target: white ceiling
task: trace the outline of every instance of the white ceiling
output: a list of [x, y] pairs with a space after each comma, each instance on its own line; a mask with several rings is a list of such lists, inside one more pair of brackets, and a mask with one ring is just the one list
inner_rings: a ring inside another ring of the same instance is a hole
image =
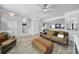
[[45, 13], [43, 12], [42, 11], [41, 7], [37, 4], [2, 4], [1, 6], [0, 4], [1, 8], [2, 8], [6, 10], [11, 11], [17, 14], [18, 15], [23, 16], [21, 17], [25, 17], [36, 18], [45, 19], [58, 16], [63, 15], [64, 15], [64, 13], [75, 10], [78, 10], [79, 9], [79, 5], [77, 4], [53, 4], [49, 5], [52, 6], [49, 8], [55, 8], [56, 10]]

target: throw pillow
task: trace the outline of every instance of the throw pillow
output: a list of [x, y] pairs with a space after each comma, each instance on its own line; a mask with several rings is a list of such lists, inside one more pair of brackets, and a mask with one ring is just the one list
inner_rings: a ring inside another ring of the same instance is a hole
[[59, 34], [56, 36], [63, 39], [64, 37], [64, 35], [63, 34]]

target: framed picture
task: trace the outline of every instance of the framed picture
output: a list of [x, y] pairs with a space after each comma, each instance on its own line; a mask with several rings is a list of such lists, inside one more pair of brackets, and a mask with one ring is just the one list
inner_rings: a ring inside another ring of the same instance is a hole
[[61, 24], [55, 24], [55, 28], [57, 29], [61, 29]]

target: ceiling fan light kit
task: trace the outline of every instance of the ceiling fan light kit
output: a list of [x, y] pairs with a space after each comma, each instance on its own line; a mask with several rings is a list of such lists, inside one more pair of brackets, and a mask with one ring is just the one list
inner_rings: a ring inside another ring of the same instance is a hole
[[47, 12], [48, 10], [48, 4], [44, 4], [43, 9], [44, 12]]
[[43, 8], [43, 11], [46, 12], [49, 10], [47, 8]]
[[53, 5], [47, 4], [41, 4], [39, 5], [44, 13], [50, 12], [51, 10], [51, 12], [55, 10], [55, 9], [50, 7]]

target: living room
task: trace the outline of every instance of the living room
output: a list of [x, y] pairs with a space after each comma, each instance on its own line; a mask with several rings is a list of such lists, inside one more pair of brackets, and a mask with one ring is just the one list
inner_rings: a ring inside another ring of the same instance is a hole
[[[6, 51], [6, 54], [42, 54], [51, 52], [49, 53], [54, 54], [75, 54], [79, 53], [79, 45], [78, 41], [79, 43], [78, 37], [79, 39], [79, 19], [78, 21], [79, 15], [78, 17], [79, 13], [79, 5], [77, 4], [1, 4], [0, 7], [0, 51], [1, 53], [5, 53]], [[10, 37], [10, 39], [8, 40], [3, 40], [7, 38], [4, 37]], [[7, 50], [8, 48], [8, 52]]]

